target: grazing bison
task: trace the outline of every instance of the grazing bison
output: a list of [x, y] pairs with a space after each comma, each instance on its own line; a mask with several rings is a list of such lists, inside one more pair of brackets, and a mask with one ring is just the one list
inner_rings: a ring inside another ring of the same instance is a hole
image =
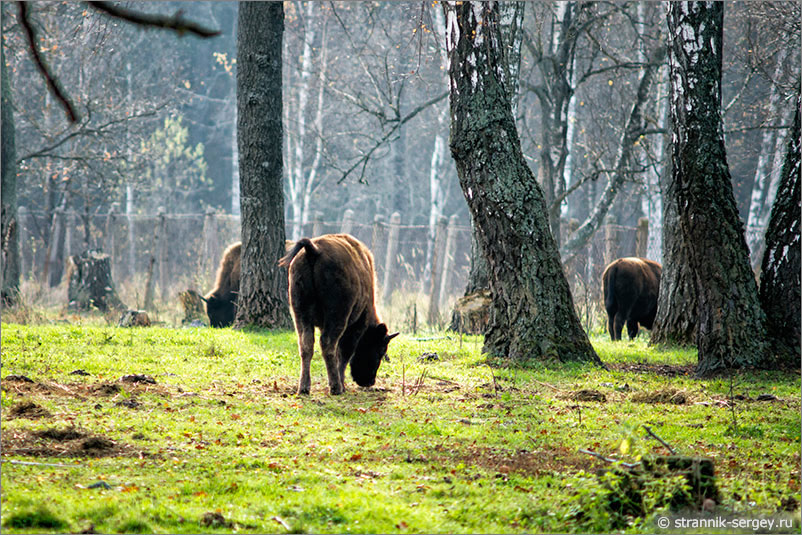
[[289, 297], [296, 328], [301, 359], [301, 374], [297, 394], [308, 394], [311, 386], [310, 365], [314, 350], [314, 338], [315, 326], [321, 329], [320, 344], [327, 371], [330, 394], [337, 395], [344, 391], [344, 374], [346, 366], [350, 363], [352, 377], [359, 386], [373, 386], [381, 360], [385, 357], [389, 341], [399, 333], [388, 334], [387, 326], [379, 320], [375, 307], [375, 275], [373, 255], [365, 245], [348, 234], [330, 234], [311, 239], [303, 238], [278, 263], [282, 266], [289, 266]]
[[602, 275], [604, 303], [608, 316], [608, 330], [613, 341], [620, 340], [624, 323], [626, 324], [628, 333], [632, 340], [637, 336], [639, 324], [648, 329], [652, 328], [656, 314], [659, 288], [662, 269], [661, 265], [648, 259], [632, 257], [618, 259], [609, 264]]
[[206, 310], [211, 327], [226, 327], [232, 324], [236, 315], [236, 305], [240, 284], [241, 250], [241, 242], [236, 242], [228, 247], [223, 254], [216, 276], [215, 288], [203, 298], [206, 304]]

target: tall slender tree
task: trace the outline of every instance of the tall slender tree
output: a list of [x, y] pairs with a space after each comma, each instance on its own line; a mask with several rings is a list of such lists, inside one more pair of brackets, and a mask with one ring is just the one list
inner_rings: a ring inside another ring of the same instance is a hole
[[509, 68], [507, 48], [512, 44], [502, 38], [501, 27], [510, 24], [501, 15], [514, 16], [521, 11], [500, 8], [500, 2], [444, 3], [446, 18], [446, 43], [449, 59], [451, 130], [450, 146], [463, 192], [467, 200], [490, 272], [490, 287], [492, 296], [491, 323], [485, 338], [485, 352], [518, 360], [547, 359], [601, 363], [582, 328], [574, 310], [572, 296], [562, 268], [556, 243], [550, 231], [543, 193], [523, 157], [512, 111], [511, 100], [513, 79]]
[[238, 297], [237, 326], [253, 325], [272, 328], [284, 328], [292, 325], [287, 304], [287, 272], [277, 266], [277, 261], [284, 253], [285, 229], [284, 219], [282, 145], [283, 136], [282, 117], [282, 74], [283, 4], [279, 2], [241, 2], [239, 6], [237, 44], [237, 96], [242, 248], [240, 292]]
[[2, 213], [0, 229], [2, 248], [2, 285], [1, 296], [3, 306], [14, 304], [18, 296], [20, 277], [20, 267], [17, 210], [17, 189], [16, 185], [17, 177], [15, 133], [10, 84], [3, 49], [3, 43], [0, 41], [0, 79], [2, 95], [2, 103], [0, 103], [0, 140], [1, 148], [0, 157], [2, 189]]
[[781, 180], [772, 210], [765, 239], [766, 247], [762, 262], [760, 300], [767, 317], [767, 330], [781, 364], [800, 367], [800, 304], [802, 297], [800, 275], [802, 267], [800, 260], [800, 175], [802, 171], [802, 161], [800, 117], [801, 96], [797, 95], [793, 124], [781, 173]]
[[[765, 318], [758, 300], [757, 284], [749, 263], [749, 253], [734, 196], [725, 151], [721, 113], [721, 79], [723, 24], [723, 2], [673, 2], [668, 4], [669, 60], [671, 87], [671, 116], [673, 132], [672, 175], [675, 186], [671, 194], [679, 215], [679, 226], [688, 255], [688, 265], [678, 268], [691, 270], [696, 290], [698, 319], [697, 341], [698, 353], [697, 375], [707, 376], [728, 368], [765, 365], [767, 357]], [[670, 306], [684, 308], [686, 303], [674, 302]]]

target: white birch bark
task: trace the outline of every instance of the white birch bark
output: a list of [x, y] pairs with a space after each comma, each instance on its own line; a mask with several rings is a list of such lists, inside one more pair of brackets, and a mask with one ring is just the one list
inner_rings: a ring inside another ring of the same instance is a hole
[[[761, 147], [756, 168], [753, 185], [747, 222], [746, 237], [750, 252], [751, 265], [755, 269], [760, 263], [763, 238], [773, 199], [769, 200], [769, 193], [772, 175], [770, 166], [773, 154], [777, 149], [775, 141], [777, 137], [775, 129], [767, 128], [763, 133], [761, 141]], [[776, 85], [772, 85], [767, 116], [771, 118], [778, 116], [780, 93]], [[787, 50], [781, 50], [778, 55], [777, 63], [775, 69], [775, 79], [780, 77], [787, 54]], [[779, 145], [780, 160], [782, 160], [783, 144], [781, 139]], [[773, 184], [775, 193], [777, 184]]]

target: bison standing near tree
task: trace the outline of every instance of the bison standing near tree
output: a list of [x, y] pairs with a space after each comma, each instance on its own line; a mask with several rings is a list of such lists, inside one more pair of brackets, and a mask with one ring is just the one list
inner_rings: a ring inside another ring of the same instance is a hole
[[350, 362], [352, 378], [359, 386], [373, 386], [381, 360], [385, 358], [389, 341], [399, 333], [388, 334], [387, 326], [379, 320], [375, 307], [375, 275], [373, 255], [365, 245], [348, 234], [329, 234], [312, 239], [302, 238], [278, 264], [289, 268], [289, 298], [297, 332], [301, 362], [301, 374], [297, 394], [308, 394], [311, 386], [310, 365], [314, 350], [314, 338], [315, 326], [321, 329], [320, 344], [327, 371], [330, 393], [336, 396], [344, 391], [344, 371]]
[[236, 242], [228, 247], [223, 254], [217, 273], [214, 289], [203, 298], [206, 304], [206, 310], [211, 327], [226, 327], [232, 324], [236, 315], [236, 305], [240, 284], [241, 250], [241, 242]]
[[632, 257], [618, 259], [609, 264], [602, 275], [604, 303], [608, 316], [608, 330], [613, 341], [620, 340], [625, 323], [631, 340], [637, 336], [639, 325], [651, 330], [655, 320], [662, 269], [661, 265], [648, 259]]

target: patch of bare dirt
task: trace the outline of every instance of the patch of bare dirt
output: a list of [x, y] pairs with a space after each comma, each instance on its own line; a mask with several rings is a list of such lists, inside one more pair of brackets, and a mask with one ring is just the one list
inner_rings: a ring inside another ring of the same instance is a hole
[[554, 473], [575, 472], [581, 470], [590, 471], [603, 465], [599, 460], [563, 446], [557, 446], [549, 449], [525, 450], [508, 450], [492, 448], [478, 447], [471, 448], [466, 452], [462, 461], [467, 465], [473, 465], [491, 471], [495, 471], [503, 477], [510, 473], [517, 473], [537, 476]]
[[583, 389], [581, 390], [569, 392], [562, 396], [564, 398], [576, 401], [591, 402], [596, 402], [603, 403], [607, 401], [606, 395], [596, 390]]
[[150, 376], [142, 374], [132, 374], [128, 375], [125, 375], [120, 378], [120, 382], [129, 383], [147, 384], [151, 384], [155, 385], [156, 383], [155, 379]]
[[0, 439], [3, 455], [13, 456], [52, 457], [88, 457], [92, 458], [109, 457], [143, 457], [149, 454], [132, 446], [100, 436], [92, 434], [86, 430], [74, 427], [65, 428], [50, 428], [39, 430], [11, 430], [5, 431]]
[[639, 392], [632, 395], [630, 399], [634, 402], [639, 403], [657, 404], [662, 403], [680, 405], [685, 404], [689, 402], [689, 396], [684, 390], [670, 389], [665, 389], [652, 392]]
[[113, 382], [81, 383], [74, 383], [62, 384], [50, 381], [37, 382], [25, 376], [17, 375], [10, 375], [4, 378], [0, 386], [3, 390], [16, 395], [25, 396], [32, 395], [69, 397], [83, 400], [89, 397], [109, 397], [119, 394], [123, 389], [130, 394], [149, 393], [165, 396], [171, 396], [169, 389], [164, 386], [157, 384], [151, 376], [135, 374], [121, 377], [119, 381]]
[[112, 383], [98, 383], [89, 387], [89, 393], [100, 396], [111, 396], [120, 393], [120, 386], [116, 384]]
[[623, 372], [638, 373], [651, 373], [665, 377], [690, 376], [694, 374], [695, 370], [695, 365], [676, 365], [639, 363], [635, 364], [619, 363], [610, 363], [608, 365], [611, 370]]
[[21, 396], [30, 395], [37, 395], [48, 396], [55, 395], [83, 399], [83, 396], [68, 386], [61, 385], [53, 382], [39, 382], [31, 380], [24, 376], [7, 376], [3, 381], [1, 386], [4, 391]]
[[10, 419], [14, 419], [21, 418], [30, 419], [47, 418], [52, 416], [51, 413], [42, 407], [30, 401], [21, 401], [11, 406], [9, 410], [8, 417]]

